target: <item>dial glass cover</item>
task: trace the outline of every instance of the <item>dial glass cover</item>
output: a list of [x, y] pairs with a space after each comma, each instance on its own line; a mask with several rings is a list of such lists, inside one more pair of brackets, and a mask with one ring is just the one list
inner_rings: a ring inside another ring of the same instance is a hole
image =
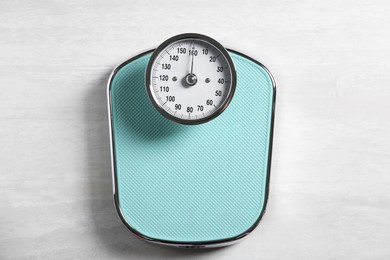
[[176, 122], [186, 124], [197, 124], [206, 122], [220, 115], [230, 102], [233, 96], [236, 84], [236, 75], [233, 62], [227, 51], [216, 41], [206, 36], [197, 34], [184, 34], [170, 38], [158, 47], [154, 52], [148, 64], [146, 75], [146, 87], [150, 100], [160, 113], [166, 117]]

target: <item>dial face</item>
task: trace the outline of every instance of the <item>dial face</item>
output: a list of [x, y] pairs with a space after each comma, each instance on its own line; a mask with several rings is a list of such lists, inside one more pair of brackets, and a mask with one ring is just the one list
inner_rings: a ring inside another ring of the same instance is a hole
[[197, 124], [206, 122], [221, 114], [228, 105], [234, 93], [236, 82], [236, 76], [233, 63], [227, 51], [216, 41], [206, 36], [195, 34], [186, 34], [174, 37], [168, 40], [158, 47], [152, 56], [149, 62], [146, 75], [146, 85], [149, 96], [152, 102], [159, 112], [168, 118], [180, 123], [189, 124]]

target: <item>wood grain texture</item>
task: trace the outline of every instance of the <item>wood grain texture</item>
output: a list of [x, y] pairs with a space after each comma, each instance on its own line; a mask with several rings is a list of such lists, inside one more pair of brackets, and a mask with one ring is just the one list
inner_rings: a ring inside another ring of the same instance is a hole
[[[385, 0], [301, 1], [178, 1], [18, 1], [2, 0], [0, 7], [0, 259], [286, 259], [390, 259], [390, 113], [390, 62], [390, 2]], [[274, 74], [278, 88], [273, 161], [269, 205], [265, 216], [257, 230], [241, 243], [224, 249], [197, 251], [183, 251], [149, 245], [132, 236], [117, 218], [112, 201], [112, 192], [105, 87], [110, 71], [120, 62], [146, 49], [154, 47], [167, 38], [181, 32], [196, 32], [209, 35], [229, 47], [243, 52], [263, 62]]]

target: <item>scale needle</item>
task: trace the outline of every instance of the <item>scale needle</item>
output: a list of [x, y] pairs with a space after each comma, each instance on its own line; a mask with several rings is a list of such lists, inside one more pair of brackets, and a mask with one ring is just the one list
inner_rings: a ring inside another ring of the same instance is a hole
[[195, 47], [194, 46], [194, 42], [192, 43], [191, 54], [192, 54], [191, 57], [192, 55], [191, 60], [191, 69], [190, 74], [193, 75], [193, 70], [194, 56], [194, 51]]

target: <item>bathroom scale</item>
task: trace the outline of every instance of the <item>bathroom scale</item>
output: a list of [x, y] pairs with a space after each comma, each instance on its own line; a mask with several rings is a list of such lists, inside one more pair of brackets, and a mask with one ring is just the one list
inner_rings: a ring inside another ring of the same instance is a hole
[[231, 49], [226, 49], [217, 41], [207, 36], [193, 33], [186, 33], [169, 38], [157, 47], [127, 60], [114, 69], [110, 77], [107, 88], [111, 149], [114, 200], [117, 212], [124, 225], [136, 236], [146, 241], [158, 244], [186, 248], [201, 248], [226, 246], [238, 241], [253, 231], [259, 223], [265, 212], [269, 189], [276, 87], [274, 79], [266, 67], [251, 57]]

